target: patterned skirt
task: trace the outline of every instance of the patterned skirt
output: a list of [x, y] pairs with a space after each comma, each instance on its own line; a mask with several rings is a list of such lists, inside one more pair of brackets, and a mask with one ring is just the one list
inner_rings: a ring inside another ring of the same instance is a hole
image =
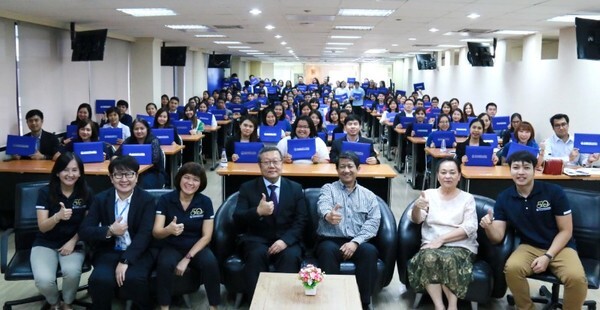
[[449, 247], [443, 246], [437, 249], [422, 249], [409, 261], [408, 270], [409, 284], [418, 292], [422, 292], [426, 291], [426, 286], [430, 284], [441, 284], [447, 286], [460, 300], [465, 297], [469, 284], [472, 280], [472, 272], [473, 266], [472, 262], [475, 256], [472, 252], [464, 248], [458, 247]]

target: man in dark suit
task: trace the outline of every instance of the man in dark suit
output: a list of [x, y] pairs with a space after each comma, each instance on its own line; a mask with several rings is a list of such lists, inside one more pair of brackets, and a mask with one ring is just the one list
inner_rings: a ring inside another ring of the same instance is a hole
[[370, 156], [366, 160], [366, 164], [372, 165], [379, 164], [380, 162], [374, 149], [373, 143], [370, 139], [360, 136], [360, 132], [361, 124], [360, 116], [353, 114], [351, 114], [346, 117], [344, 124], [344, 129], [346, 133], [346, 136], [333, 141], [330, 152], [330, 163], [337, 163], [339, 155], [342, 151], [342, 141], [364, 143], [370, 144]]
[[112, 300], [117, 286], [122, 288], [125, 295], [132, 300], [139, 309], [152, 309], [151, 297], [149, 298], [148, 280], [156, 255], [155, 251], [148, 250], [152, 239], [152, 230], [154, 221], [155, 207], [154, 198], [142, 189], [137, 187], [139, 165], [133, 157], [128, 156], [114, 158], [109, 165], [110, 180], [115, 186], [96, 195], [87, 215], [80, 227], [79, 236], [81, 240], [91, 243], [93, 250], [93, 265], [94, 269], [88, 281], [94, 309], [111, 309]]
[[269, 266], [272, 262], [277, 272], [295, 273], [299, 270], [302, 258], [302, 252], [301, 241], [305, 224], [307, 220], [307, 209], [301, 185], [280, 176], [283, 163], [282, 153], [275, 147], [265, 147], [259, 153], [259, 163], [262, 177], [246, 182], [240, 187], [237, 205], [233, 216], [235, 223], [243, 234], [241, 238], [241, 242], [245, 264], [244, 270], [247, 293], [250, 299], [253, 295], [260, 272], [269, 271]]
[[24, 156], [22, 157], [17, 155], [13, 156], [17, 159], [31, 159], [35, 160], [52, 159], [58, 158], [61, 153], [58, 153], [59, 147], [59, 142], [57, 137], [53, 134], [43, 130], [42, 128], [44, 117], [43, 113], [40, 110], [34, 109], [27, 112], [26, 117], [27, 126], [31, 131], [24, 136], [31, 136], [37, 138], [36, 147], [36, 152], [29, 156]]

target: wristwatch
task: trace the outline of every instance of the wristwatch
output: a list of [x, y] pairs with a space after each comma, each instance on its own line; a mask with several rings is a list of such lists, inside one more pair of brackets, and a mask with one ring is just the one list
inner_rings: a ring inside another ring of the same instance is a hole
[[128, 259], [124, 258], [121, 258], [119, 261], [120, 263], [128, 265], [129, 263]]
[[191, 260], [193, 258], [191, 254], [189, 253], [187, 253], [185, 257], [186, 259]]
[[548, 253], [544, 253], [544, 257], [545, 255], [548, 259], [549, 258], [550, 261], [553, 260], [553, 256]]

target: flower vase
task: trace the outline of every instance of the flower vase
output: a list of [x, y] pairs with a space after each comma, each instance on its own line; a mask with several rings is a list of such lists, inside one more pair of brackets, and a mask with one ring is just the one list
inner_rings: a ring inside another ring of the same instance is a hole
[[315, 296], [317, 293], [317, 286], [312, 287], [314, 288], [306, 288], [305, 286], [305, 295], [308, 296]]

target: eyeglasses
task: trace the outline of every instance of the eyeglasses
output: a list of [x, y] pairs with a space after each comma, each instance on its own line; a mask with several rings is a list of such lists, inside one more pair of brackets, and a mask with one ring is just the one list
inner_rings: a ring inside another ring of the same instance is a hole
[[120, 180], [124, 177], [129, 180], [133, 179], [135, 177], [136, 173], [137, 172], [128, 171], [130, 172], [123, 172], [113, 173], [112, 176], [115, 179]]
[[283, 162], [280, 160], [276, 160], [272, 161], [262, 161], [260, 162], [263, 167], [268, 167], [272, 166], [276, 167], [280, 165]]

